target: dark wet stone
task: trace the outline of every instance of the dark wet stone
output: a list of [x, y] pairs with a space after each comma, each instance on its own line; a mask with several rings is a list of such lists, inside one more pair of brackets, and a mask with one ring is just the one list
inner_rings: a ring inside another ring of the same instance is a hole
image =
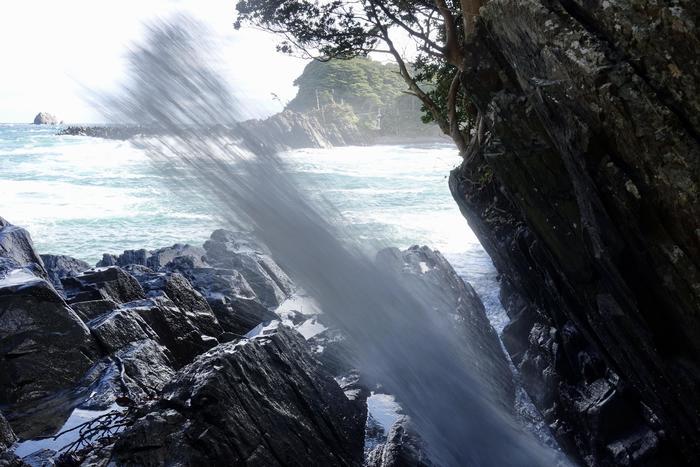
[[348, 400], [339, 386], [318, 364], [308, 351], [304, 339], [293, 331], [281, 328], [254, 339], [221, 344], [178, 372], [174, 380], [166, 386], [162, 400], [151, 407], [147, 413], [121, 435], [115, 446], [112, 460], [118, 464], [139, 465], [239, 465], [259, 466], [282, 465], [362, 465], [364, 424], [366, 415]]
[[175, 362], [178, 367], [189, 363], [198, 355], [215, 346], [218, 342], [215, 338], [204, 335], [196, 325], [192, 322], [184, 311], [180, 309], [165, 295], [124, 304], [123, 310], [138, 313], [149, 326], [157, 334], [159, 342], [169, 349], [173, 356]]
[[38, 399], [47, 396], [56, 391], [73, 387], [93, 362], [97, 354], [96, 345], [88, 329], [76, 314], [71, 310], [48, 282], [31, 275], [13, 278], [14, 282], [0, 281], [0, 404], [10, 404]]
[[48, 277], [41, 258], [34, 249], [33, 243], [30, 234], [24, 229], [10, 223], [6, 220], [0, 217], [0, 260], [0, 277], [11, 270], [19, 268], [27, 268], [38, 276], [44, 278]]
[[104, 299], [102, 300], [96, 300], [81, 302], [76, 302], [71, 304], [71, 307], [81, 319], [85, 322], [92, 320], [113, 311], [119, 307], [119, 304], [110, 299]]
[[242, 275], [255, 293], [260, 302], [267, 307], [274, 308], [290, 296], [294, 289], [292, 282], [286, 274], [268, 255], [263, 252], [261, 247], [252, 242], [243, 234], [218, 229], [204, 245], [206, 252], [204, 259], [207, 263], [219, 268], [224, 268], [236, 270]]
[[124, 303], [145, 298], [145, 294], [140, 284], [135, 278], [119, 267], [109, 267], [87, 272], [77, 276], [61, 279], [68, 303], [110, 299], [118, 303]]
[[367, 467], [427, 467], [435, 465], [430, 460], [421, 439], [415, 432], [412, 425], [407, 417], [401, 417], [390, 429], [385, 442], [379, 445], [368, 454]]
[[175, 305], [186, 314], [188, 319], [198, 328], [201, 334], [216, 337], [221, 334], [223, 330], [207, 301], [199, 292], [195, 290], [187, 279], [182, 275], [176, 272], [171, 273], [135, 272], [135, 276], [149, 296], [157, 296], [162, 293], [172, 300]]
[[44, 264], [49, 279], [52, 284], [59, 292], [63, 291], [61, 280], [67, 277], [74, 277], [91, 268], [89, 264], [81, 260], [76, 259], [69, 256], [61, 255], [42, 254], [40, 256]]

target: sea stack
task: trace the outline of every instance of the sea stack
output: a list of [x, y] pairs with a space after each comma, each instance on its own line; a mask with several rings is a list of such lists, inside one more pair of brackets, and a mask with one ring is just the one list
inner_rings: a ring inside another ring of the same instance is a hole
[[35, 117], [33, 123], [36, 125], [40, 125], [44, 124], [49, 125], [55, 125], [59, 123], [59, 121], [56, 116], [46, 112], [39, 112]]

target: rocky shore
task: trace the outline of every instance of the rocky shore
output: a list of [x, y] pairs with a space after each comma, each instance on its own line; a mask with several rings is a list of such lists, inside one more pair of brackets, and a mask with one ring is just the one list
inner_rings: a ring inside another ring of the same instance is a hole
[[[323, 313], [311, 306], [295, 306], [296, 300], [305, 300], [287, 275], [262, 248], [246, 235], [218, 229], [202, 247], [179, 244], [156, 250], [133, 250], [105, 255], [95, 267], [67, 256], [37, 255], [28, 232], [0, 218], [0, 465], [243, 465], [258, 466], [281, 465], [375, 466], [430, 465], [424, 446], [404, 416], [389, 430], [383, 430], [368, 413], [367, 398], [377, 386], [352, 367], [352, 350], [343, 344], [343, 335], [324, 322]], [[464, 339], [476, 340], [488, 357], [481, 371], [502, 381], [512, 381], [508, 363], [478, 297], [436, 250], [415, 247], [403, 252], [392, 248], [381, 253], [378, 262], [403, 271], [416, 287], [436, 288], [455, 304], [455, 314], [465, 320]], [[512, 410], [514, 386], [505, 384], [493, 398]]]
[[[265, 135], [265, 141], [276, 151], [307, 148], [324, 148], [353, 145], [428, 143], [450, 142], [436, 130], [433, 136], [388, 135], [375, 130], [362, 129], [352, 122], [339, 117], [335, 118], [331, 112], [322, 119], [319, 115], [286, 110], [265, 119], [244, 121], [235, 126], [211, 128], [213, 133], [219, 132], [229, 136], [238, 137], [245, 134]], [[144, 126], [114, 125], [80, 125], [76, 126], [68, 126], [59, 131], [58, 135], [89, 136], [109, 139], [126, 140], [136, 137], [152, 135], [157, 130]]]

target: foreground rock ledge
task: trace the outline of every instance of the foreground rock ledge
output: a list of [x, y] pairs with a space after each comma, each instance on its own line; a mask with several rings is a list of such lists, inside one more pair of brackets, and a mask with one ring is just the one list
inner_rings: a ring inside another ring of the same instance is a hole
[[310, 354], [302, 336], [287, 327], [279, 326], [253, 338], [219, 345], [183, 368], [165, 388], [161, 400], [120, 437], [114, 448], [112, 460], [120, 465], [199, 465], [298, 466], [314, 465], [335, 466], [362, 466], [364, 428], [366, 413], [348, 399], [335, 381]]

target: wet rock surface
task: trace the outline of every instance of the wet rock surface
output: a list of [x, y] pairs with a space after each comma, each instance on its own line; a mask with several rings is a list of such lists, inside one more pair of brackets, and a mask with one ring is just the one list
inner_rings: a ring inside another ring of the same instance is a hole
[[89, 271], [77, 276], [62, 278], [63, 289], [69, 303], [100, 300], [111, 300], [117, 303], [125, 303], [146, 298], [144, 290], [135, 278], [119, 267], [108, 267]]
[[698, 266], [700, 262], [698, 191], [700, 144], [697, 119], [698, 83], [697, 28], [700, 12], [697, 2], [633, 2], [510, 0], [491, 0], [482, 8], [479, 28], [461, 81], [486, 119], [492, 134], [480, 153], [452, 173], [449, 184], [456, 201], [504, 279], [502, 300], [512, 320], [504, 332], [504, 342], [520, 372], [524, 386], [545, 417], [563, 448], [584, 465], [694, 465], [700, 450], [700, 382]]
[[[22, 241], [7, 242], [2, 258], [6, 269], [0, 281], [0, 363], [0, 401], [19, 439], [23, 460], [9, 452], [2, 455], [0, 465], [50, 465], [63, 461], [57, 445], [47, 449], [23, 448], [25, 441], [59, 432], [77, 416], [90, 418], [113, 410], [120, 403], [122, 414], [113, 419], [130, 427], [115, 438], [102, 438], [100, 450], [74, 451], [70, 460], [85, 465], [105, 465], [114, 448], [117, 465], [175, 459], [191, 464], [222, 464], [238, 458], [250, 465], [306, 465], [309, 460], [325, 465], [361, 465], [366, 407], [362, 388], [341, 388], [316, 358], [303, 337], [288, 328], [277, 328], [280, 317], [269, 309], [293, 291], [292, 282], [263, 250], [231, 232], [216, 232], [209, 250], [221, 249], [214, 262], [228, 268], [214, 267], [202, 259], [205, 249], [179, 245], [141, 254], [139, 250], [112, 257], [105, 255], [107, 265], [94, 269], [73, 258], [45, 255], [49, 277], [56, 281], [56, 289], [39, 274], [43, 268], [26, 232], [4, 223], [2, 227]], [[8, 444], [16, 441], [9, 424], [0, 423], [0, 442]], [[303, 325], [309, 318], [301, 314], [289, 323]], [[249, 281], [254, 283], [267, 303], [263, 303]], [[204, 445], [192, 438], [195, 433], [205, 439]], [[144, 428], [150, 440], [144, 449]]]
[[419, 437], [415, 432], [408, 418], [402, 416], [390, 429], [385, 442], [377, 446], [369, 455], [366, 464], [369, 467], [427, 467], [435, 465], [431, 462]]
[[261, 303], [267, 307], [274, 308], [291, 295], [293, 288], [292, 282], [286, 274], [259, 246], [241, 240], [240, 234], [224, 230], [217, 230], [212, 234], [210, 239], [203, 245], [206, 252], [204, 259], [207, 263], [217, 267], [235, 270], [240, 272]]
[[11, 224], [0, 216], [0, 277], [4, 275], [11, 270], [19, 268], [25, 268], [39, 276], [45, 278], [47, 277], [43, 262], [41, 258], [34, 249], [31, 237], [25, 229]]
[[324, 372], [308, 351], [303, 338], [292, 330], [281, 327], [253, 339], [223, 344], [203, 355], [190, 365], [182, 369], [166, 387], [161, 400], [121, 436], [115, 447], [112, 459], [119, 464], [157, 465], [162, 464], [203, 465], [233, 464], [262, 465], [361, 465], [364, 415], [358, 412], [332, 378]]
[[40, 399], [56, 391], [73, 387], [93, 362], [97, 353], [96, 345], [88, 329], [80, 319], [66, 304], [49, 283], [40, 278], [23, 273], [23, 277], [10, 276], [0, 283], [0, 404], [11, 404]]
[[40, 256], [47, 272], [48, 278], [57, 291], [63, 293], [63, 286], [60, 279], [77, 276], [91, 268], [87, 262], [63, 255], [58, 255], [42, 254]]
[[197, 356], [219, 343], [215, 337], [204, 334], [188, 317], [186, 312], [177, 307], [167, 296], [163, 296], [132, 302], [124, 305], [125, 311], [138, 314], [158, 336], [158, 340], [170, 350], [179, 367], [188, 363]]
[[154, 250], [138, 249], [140, 250], [127, 250], [118, 255], [109, 254], [105, 253], [102, 260], [95, 265], [99, 267], [118, 266], [123, 267], [131, 265], [136, 265], [145, 266], [153, 270], [157, 270], [163, 267], [176, 258], [181, 257], [187, 257], [191, 258], [193, 262], [193, 266], [205, 266], [201, 258], [205, 252], [201, 247], [197, 247], [186, 244], [175, 244], [175, 245]]

